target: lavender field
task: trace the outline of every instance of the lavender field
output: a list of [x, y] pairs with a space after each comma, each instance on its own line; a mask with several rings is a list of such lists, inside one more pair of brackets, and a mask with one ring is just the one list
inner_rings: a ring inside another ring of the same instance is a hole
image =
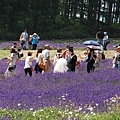
[[[51, 72], [43, 74], [39, 74], [33, 73], [32, 77], [25, 76], [23, 68], [24, 64], [24, 60], [20, 60], [17, 65], [16, 71], [16, 75], [12, 77], [6, 78], [2, 78], [2, 73], [4, 73], [6, 69], [7, 66], [5, 66], [7, 61], [5, 60], [0, 60], [0, 71], [1, 75], [0, 80], [0, 107], [3, 108], [12, 109], [16, 109], [20, 110], [25, 109], [29, 110], [30, 109], [36, 110], [41, 108], [53, 106], [56, 107], [60, 107], [64, 108], [67, 106], [71, 107], [76, 108], [86, 109], [85, 106], [89, 107], [90, 105], [94, 106], [95, 110], [100, 111], [106, 111], [105, 106], [107, 100], [108, 104], [110, 104], [113, 99], [113, 103], [115, 101], [119, 102], [120, 90], [120, 71], [116, 69], [111, 68], [111, 59], [106, 59], [108, 60], [103, 60], [100, 66], [100, 68], [98, 68], [92, 73], [88, 74], [86, 71], [86, 63], [81, 63], [81, 65], [77, 68], [75, 73], [71, 72], [72, 73], [60, 73], [54, 74], [52, 70], [53, 70], [53, 66], [51, 66]], [[34, 63], [35, 65], [35, 60]]]
[[[56, 49], [60, 47], [62, 48], [66, 48], [66, 45], [70, 44], [75, 48], [84, 48], [85, 47], [82, 43], [81, 41], [80, 43], [80, 41], [76, 43], [76, 42], [73, 41], [73, 43], [67, 43], [71, 41], [66, 40], [68, 41], [62, 40], [61, 41], [63, 42], [59, 43], [55, 43], [58, 41], [56, 40], [57, 41], [53, 40], [55, 41], [49, 41], [45, 40], [47, 41], [40, 41], [37, 46], [42, 48], [42, 46], [43, 48], [45, 44], [49, 44], [51, 47], [51, 49]], [[0, 44], [0, 49], [9, 50], [9, 48], [13, 45], [13, 41], [9, 42], [4, 42]], [[109, 44], [108, 47], [108, 49], [112, 50], [113, 49], [113, 45], [111, 44]], [[20, 43], [18, 41], [14, 41], [17, 42], [18, 48], [20, 45]]]
[[[51, 63], [51, 71], [48, 73], [41, 74], [37, 74], [33, 71], [33, 76], [30, 78], [29, 76], [25, 76], [24, 71], [24, 60], [20, 60], [17, 64], [16, 70], [16, 74], [13, 76], [8, 78], [4, 78], [3, 74], [7, 68], [7, 59], [1, 59], [0, 61], [0, 115], [4, 115], [3, 116], [4, 120], [8, 120], [4, 116], [5, 115], [9, 112], [8, 111], [3, 114], [4, 109], [5, 110], [20, 110], [19, 114], [23, 114], [20, 111], [26, 110], [30, 111], [34, 111], [41, 110], [37, 113], [45, 115], [50, 112], [54, 107], [55, 111], [61, 109], [66, 111], [66, 107], [67, 109], [67, 113], [69, 108], [69, 113], [70, 115], [72, 110], [77, 110], [77, 114], [80, 113], [84, 113], [86, 114], [90, 112], [92, 114], [104, 112], [110, 112], [117, 108], [119, 109], [120, 103], [120, 70], [112, 68], [112, 59], [110, 58], [105, 58], [107, 59], [101, 61], [100, 67], [94, 70], [96, 71], [93, 72], [88, 74], [86, 68], [86, 62], [82, 62], [76, 69], [75, 74], [74, 72], [60, 73], [53, 73], [53, 66]], [[52, 47], [54, 49], [58, 48], [59, 47], [65, 48], [67, 44], [56, 44], [44, 41], [39, 43], [38, 47], [43, 47], [44, 45], [49, 43]], [[9, 49], [12, 45], [14, 43], [3, 43], [0, 45], [0, 49]], [[76, 48], [82, 48], [82, 50], [85, 46], [81, 44], [71, 44]], [[47, 113], [43, 114], [43, 109], [47, 109], [45, 108], [50, 108], [50, 111], [47, 110]], [[114, 48], [111, 44], [108, 47], [109, 50]], [[35, 60], [32, 65], [35, 66]], [[57, 119], [49, 119], [52, 120], [59, 120]], [[65, 111], [63, 115], [67, 114]], [[35, 120], [31, 118], [30, 118], [30, 120]], [[64, 120], [69, 120], [67, 119], [61, 119]], [[35, 112], [32, 113], [32, 117], [34, 113]], [[63, 116], [60, 118], [64, 118]], [[13, 119], [16, 120], [16, 118]], [[25, 120], [27, 120], [26, 117]], [[52, 64], [52, 59], [51, 62]], [[12, 118], [14, 117], [9, 117]], [[72, 116], [71, 119], [72, 120]]]

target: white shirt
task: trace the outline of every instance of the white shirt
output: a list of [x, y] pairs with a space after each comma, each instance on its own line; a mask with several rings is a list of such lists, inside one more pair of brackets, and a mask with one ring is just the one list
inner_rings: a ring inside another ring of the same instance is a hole
[[43, 53], [43, 57], [46, 61], [48, 58], [49, 56], [50, 58], [50, 51], [46, 49], [44, 51], [43, 49], [42, 55]]
[[11, 56], [12, 60], [9, 64], [11, 66], [15, 65], [16, 63], [17, 57], [15, 53], [11, 53], [10, 58]]
[[22, 36], [22, 40], [25, 41], [26, 41], [26, 40], [28, 37], [28, 33], [23, 32], [21, 35]]
[[41, 53], [39, 53], [37, 58], [36, 59], [36, 63], [39, 63], [43, 57], [43, 54]]
[[32, 64], [33, 63], [28, 61], [33, 58], [31, 57], [33, 56], [27, 56], [25, 60], [25, 64], [24, 69], [26, 68], [30, 68], [30, 67]]
[[67, 72], [68, 68], [67, 66], [67, 62], [65, 58], [60, 58], [59, 60], [58, 58], [56, 64], [54, 68], [54, 73], [60, 72], [61, 73]]

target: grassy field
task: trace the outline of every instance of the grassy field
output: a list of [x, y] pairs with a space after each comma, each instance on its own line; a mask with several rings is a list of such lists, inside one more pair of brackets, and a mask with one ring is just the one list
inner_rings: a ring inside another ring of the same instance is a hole
[[34, 111], [30, 110], [29, 111], [27, 110], [4, 110], [0, 109], [0, 120], [120, 120], [120, 113], [117, 111], [116, 111], [109, 113], [94, 113], [92, 112], [87, 114], [81, 113], [77, 111], [70, 111], [66, 109], [67, 110], [63, 110], [59, 108], [58, 109], [53, 107], [54, 108], [46, 108]]

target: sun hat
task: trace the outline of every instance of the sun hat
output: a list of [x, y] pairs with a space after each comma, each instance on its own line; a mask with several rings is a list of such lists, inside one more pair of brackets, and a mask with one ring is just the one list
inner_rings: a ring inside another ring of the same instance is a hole
[[119, 46], [115, 49], [120, 49], [120, 46]]
[[37, 36], [36, 32], [35, 34], [34, 32], [33, 36]]
[[47, 44], [44, 46], [47, 47], [51, 45]]

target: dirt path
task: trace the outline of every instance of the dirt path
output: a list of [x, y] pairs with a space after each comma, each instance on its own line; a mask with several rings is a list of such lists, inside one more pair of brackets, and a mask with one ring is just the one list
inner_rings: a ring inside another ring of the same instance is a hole
[[[114, 56], [115, 52], [114, 50], [106, 50], [108, 51], [104, 51], [106, 59], [107, 58], [112, 58]], [[51, 59], [50, 57], [51, 61], [53, 59], [56, 52], [56, 50], [50, 50]], [[75, 50], [75, 54], [77, 55], [78, 59], [80, 59], [79, 56], [79, 54], [82, 54], [83, 50]], [[25, 59], [27, 55], [27, 52], [31, 50], [26, 50], [22, 52], [24, 53], [24, 55], [23, 59]], [[33, 58], [35, 58], [37, 51], [38, 50], [32, 50], [33, 54]]]

